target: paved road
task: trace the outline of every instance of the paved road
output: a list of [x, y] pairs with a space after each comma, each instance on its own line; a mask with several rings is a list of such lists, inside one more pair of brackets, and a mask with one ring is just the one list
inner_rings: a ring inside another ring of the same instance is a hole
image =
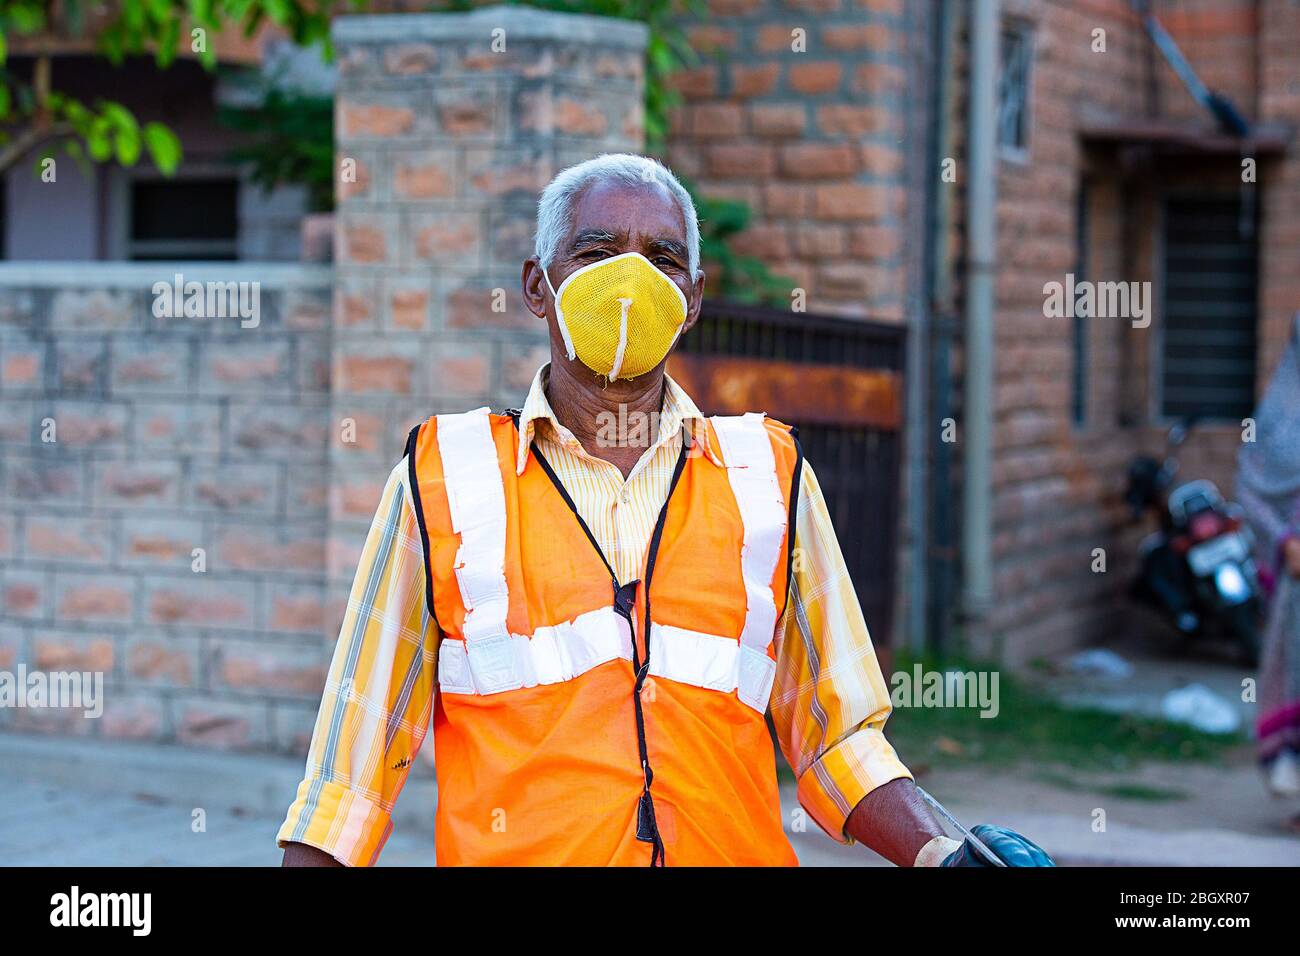
[[[93, 793], [30, 781], [6, 782], [5, 801], [0, 813], [0, 865], [131, 866], [278, 866], [280, 854], [273, 841], [281, 819], [224, 810], [205, 813], [202, 831], [194, 830], [192, 808], [140, 796]], [[435, 858], [431, 834], [410, 827], [395, 830], [381, 855], [380, 866], [429, 866]], [[808, 862], [883, 865], [884, 861], [860, 849], [839, 848], [818, 833], [816, 840], [823, 848], [803, 839]]]
[[[279, 864], [273, 837], [302, 768], [293, 760], [94, 741], [73, 741], [0, 734], [0, 865], [258, 866]], [[1036, 779], [971, 770], [927, 774], [923, 783], [966, 822], [995, 821], [1030, 835], [1065, 865], [1300, 865], [1300, 838], [1283, 834], [1278, 825], [1285, 808], [1266, 799], [1250, 766], [1232, 770], [1154, 764], [1141, 779], [1154, 786], [1181, 788], [1187, 797], [1164, 804], [1121, 798], [1085, 787], [1066, 789]], [[430, 826], [435, 794], [430, 782], [412, 780], [403, 793], [395, 830], [381, 857], [381, 866], [429, 866], [434, 858]], [[835, 844], [809, 822], [807, 831], [789, 834], [803, 865], [887, 865], [869, 850]], [[791, 787], [782, 791], [788, 821], [795, 803]], [[194, 829], [194, 807], [206, 807], [202, 830]], [[1098, 807], [1106, 810], [1106, 828], [1100, 831], [1093, 826]]]
[[[258, 866], [279, 864], [279, 853], [273, 842], [280, 820], [220, 810], [207, 813], [203, 832], [193, 830], [192, 808], [129, 795], [96, 794], [27, 781], [5, 785], [5, 800], [0, 812], [0, 862], [6, 865], [131, 866]], [[434, 858], [431, 836], [395, 833], [382, 857], [382, 865], [426, 865]]]

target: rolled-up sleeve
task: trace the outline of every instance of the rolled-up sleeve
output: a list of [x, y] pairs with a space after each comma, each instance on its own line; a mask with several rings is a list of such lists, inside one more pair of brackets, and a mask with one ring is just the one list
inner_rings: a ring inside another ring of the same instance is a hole
[[784, 617], [777, 629], [777, 671], [770, 706], [779, 744], [796, 775], [798, 801], [819, 826], [838, 842], [853, 842], [843, 829], [849, 815], [863, 796], [889, 781], [912, 776], [882, 733], [891, 709], [889, 694], [819, 485], [811, 468], [805, 462], [799, 494], [791, 587]]
[[427, 608], [422, 544], [407, 485], [405, 458], [390, 474], [360, 559], [324, 690], [302, 781], [276, 838], [279, 846], [293, 841], [317, 847], [348, 866], [374, 863], [391, 830], [391, 811], [426, 734], [434, 699], [436, 650], [440, 633]]

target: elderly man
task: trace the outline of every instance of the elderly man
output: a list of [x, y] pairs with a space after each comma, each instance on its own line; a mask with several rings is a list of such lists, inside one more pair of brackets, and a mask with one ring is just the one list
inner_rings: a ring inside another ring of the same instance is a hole
[[[666, 167], [642, 156], [606, 155], [565, 170], [545, 189], [539, 205], [535, 255], [523, 263], [522, 297], [549, 326], [551, 361], [539, 370], [521, 410], [438, 415], [412, 430], [404, 457], [389, 478], [357, 572], [302, 782], [278, 836], [287, 865], [370, 864], [391, 832], [390, 813], [432, 718], [438, 786], [435, 853], [442, 865], [785, 865], [797, 862], [783, 827], [768, 709], [806, 811], [834, 840], [862, 842], [899, 865], [978, 862], [970, 845], [944, 838], [883, 732], [890, 700], [815, 476], [789, 427], [758, 414], [706, 418], [664, 369], [671, 348], [699, 317], [703, 291], [697, 218], [690, 196]], [[991, 827], [984, 840], [1011, 862], [1045, 862], [1037, 846]]]

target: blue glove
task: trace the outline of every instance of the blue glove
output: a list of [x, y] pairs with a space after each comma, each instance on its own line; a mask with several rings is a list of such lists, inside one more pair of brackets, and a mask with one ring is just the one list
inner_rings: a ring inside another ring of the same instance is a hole
[[[1035, 843], [1015, 832], [998, 826], [980, 824], [973, 827], [970, 832], [1009, 867], [1055, 867], [1054, 861]], [[941, 867], [993, 867], [967, 838], [959, 848], [943, 860]]]

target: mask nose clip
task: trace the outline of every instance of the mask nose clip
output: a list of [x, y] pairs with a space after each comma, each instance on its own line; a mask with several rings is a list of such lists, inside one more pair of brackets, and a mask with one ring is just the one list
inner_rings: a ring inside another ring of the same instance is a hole
[[608, 378], [612, 380], [617, 378], [622, 366], [627, 345], [629, 324], [628, 319], [630, 308], [634, 300], [630, 297], [621, 297], [616, 300], [621, 305], [619, 340]]

